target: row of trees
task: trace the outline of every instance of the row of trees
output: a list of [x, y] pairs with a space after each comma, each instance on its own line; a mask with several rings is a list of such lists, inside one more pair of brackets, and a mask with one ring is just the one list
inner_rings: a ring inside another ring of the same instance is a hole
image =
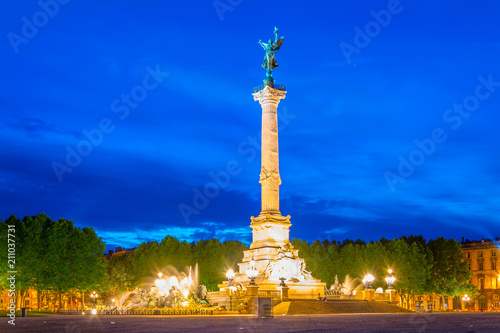
[[124, 291], [129, 290], [146, 282], [150, 282], [155, 278], [157, 273], [171, 267], [178, 271], [185, 271], [187, 267], [193, 267], [198, 266], [199, 284], [205, 285], [208, 290], [217, 290], [217, 285], [225, 279], [225, 272], [230, 268], [235, 269], [243, 257], [243, 251], [248, 248], [240, 241], [226, 241], [222, 243], [216, 239], [188, 243], [171, 236], [166, 236], [161, 242], [155, 241], [142, 243], [131, 255], [111, 257], [107, 270], [106, 278], [103, 287], [110, 295], [116, 295]]
[[368, 273], [373, 274], [376, 279], [372, 286], [386, 288], [385, 278], [388, 273], [388, 269], [392, 269], [396, 275], [395, 287], [406, 300], [415, 295], [431, 295], [462, 296], [466, 294], [473, 295], [477, 294], [477, 287], [471, 284], [470, 280], [473, 274], [469, 270], [459, 243], [453, 239], [448, 240], [442, 237], [427, 241], [421, 236], [404, 237], [390, 241], [384, 238], [377, 242], [366, 243], [358, 239], [357, 241], [347, 240], [341, 243], [325, 241], [316, 241], [311, 244], [295, 238], [292, 243], [299, 251], [299, 255], [305, 259], [308, 268], [314, 276], [329, 285], [333, 283], [336, 275], [342, 283], [347, 275], [353, 278], [361, 278]]
[[[74, 294], [78, 292], [83, 293], [100, 287], [105, 275], [107, 262], [103, 257], [105, 245], [92, 228], [76, 228], [72, 221], [61, 219], [57, 221], [51, 220], [46, 214], [39, 214], [35, 216], [26, 216], [21, 220], [13, 215], [8, 218], [0, 224], [0, 256], [0, 289], [9, 289], [10, 283], [7, 279], [8, 271], [16, 271], [15, 282], [18, 300], [17, 304], [24, 304], [25, 295], [30, 288], [38, 291], [38, 304], [43, 297], [57, 298], [53, 295], [58, 295], [60, 305], [62, 294]], [[10, 243], [15, 250], [11, 253], [15, 255], [15, 262], [8, 261], [8, 239], [7, 235], [8, 231], [12, 235]]]
[[[133, 289], [145, 282], [151, 282], [158, 272], [171, 266], [182, 272], [186, 267], [198, 265], [199, 273], [199, 283], [205, 285], [208, 290], [217, 290], [217, 284], [224, 280], [227, 269], [237, 269], [237, 263], [242, 262], [243, 252], [247, 247], [239, 241], [202, 240], [189, 243], [167, 235], [161, 242], [155, 241], [142, 243], [131, 255], [111, 257], [109, 261], [103, 258], [105, 245], [92, 228], [76, 228], [71, 221], [61, 219], [54, 221], [44, 214], [26, 216], [21, 220], [13, 215], [0, 224], [0, 238], [1, 248], [7, 249], [7, 229], [9, 225], [15, 226], [16, 253], [16, 288], [21, 298], [29, 288], [37, 289], [43, 298], [44, 293], [58, 294], [60, 303], [61, 295], [75, 293], [83, 294], [96, 290], [105, 298]], [[458, 242], [441, 238], [426, 241], [422, 236], [410, 236], [390, 241], [384, 238], [376, 242], [369, 242], [346, 240], [342, 242], [316, 241], [311, 244], [296, 238], [291, 242], [299, 252], [299, 256], [305, 259], [308, 270], [317, 278], [331, 286], [337, 276], [342, 283], [347, 275], [353, 278], [361, 278], [368, 273], [375, 275], [374, 287], [386, 287], [384, 279], [389, 268], [393, 269], [397, 277], [395, 288], [406, 298], [416, 295], [429, 294], [459, 296], [464, 294], [475, 295], [477, 288], [469, 283], [472, 274], [468, 269]], [[0, 251], [0, 288], [8, 290], [7, 271], [11, 270], [7, 265], [7, 251]]]

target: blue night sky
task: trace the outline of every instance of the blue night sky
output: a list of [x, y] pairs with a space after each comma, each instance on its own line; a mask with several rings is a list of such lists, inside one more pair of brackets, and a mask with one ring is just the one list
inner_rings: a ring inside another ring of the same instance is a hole
[[[2, 88], [0, 92], [0, 218], [45, 213], [54, 219], [72, 219], [77, 226], [92, 226], [109, 246], [137, 246], [141, 241], [162, 239], [169, 234], [188, 241], [212, 238], [251, 241], [250, 217], [260, 213], [260, 105], [252, 99], [252, 88], [261, 84], [266, 72], [261, 66], [264, 52], [257, 41], [272, 38], [275, 25], [286, 39], [275, 57], [280, 66], [273, 72], [276, 82], [287, 86], [287, 96], [279, 105], [281, 212], [292, 217], [291, 238], [340, 240], [360, 238], [367, 241], [413, 234], [434, 237], [481, 239], [500, 236], [500, 171], [498, 122], [500, 118], [499, 1], [261, 1], [237, 0], [129, 1], [9, 1], [0, 14]], [[199, 196], [208, 189], [209, 199]]]

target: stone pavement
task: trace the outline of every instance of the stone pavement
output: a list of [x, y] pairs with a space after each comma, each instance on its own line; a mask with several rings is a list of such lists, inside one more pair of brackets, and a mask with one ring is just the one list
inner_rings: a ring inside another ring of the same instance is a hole
[[224, 316], [129, 316], [107, 315], [94, 316], [66, 315], [51, 315], [47, 317], [16, 318], [16, 327], [7, 324], [7, 318], [3, 318], [0, 324], [0, 332], [52, 332], [83, 333], [112, 332], [123, 333], [142, 332], [239, 332], [243, 333], [258, 332], [272, 333], [277, 332], [424, 332], [500, 332], [500, 313], [435, 313], [423, 314], [419, 313], [405, 314], [346, 314], [279, 316], [267, 319], [258, 319], [251, 316], [232, 315]]

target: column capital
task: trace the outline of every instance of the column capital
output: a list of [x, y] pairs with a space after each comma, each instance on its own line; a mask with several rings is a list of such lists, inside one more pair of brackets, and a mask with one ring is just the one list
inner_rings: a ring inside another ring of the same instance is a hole
[[280, 90], [273, 88], [270, 87], [266, 85], [263, 89], [257, 92], [252, 94], [253, 96], [255, 101], [259, 101], [261, 105], [271, 103], [277, 105], [278, 105], [280, 100], [285, 98], [286, 94], [286, 90]]

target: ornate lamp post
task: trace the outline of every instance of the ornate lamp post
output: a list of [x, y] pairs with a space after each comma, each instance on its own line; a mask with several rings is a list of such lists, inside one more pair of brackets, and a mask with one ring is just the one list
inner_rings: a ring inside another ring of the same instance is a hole
[[388, 271], [389, 275], [385, 278], [386, 283], [388, 284], [388, 288], [389, 290], [393, 289], [393, 284], [394, 284], [396, 279], [393, 273], [392, 269], [389, 269]]
[[228, 286], [231, 287], [233, 286], [233, 280], [235, 276], [235, 272], [231, 269], [229, 269], [226, 273], [226, 277], [227, 277], [229, 281]]
[[385, 278], [386, 283], [388, 284], [388, 288], [387, 291], [389, 292], [390, 298], [390, 302], [388, 303], [392, 303], [393, 283], [394, 284], [396, 279], [391, 268], [388, 271], [389, 275]]
[[374, 277], [372, 274], [368, 273], [369, 274], [366, 274], [362, 281], [365, 287], [365, 288], [363, 291], [363, 299], [370, 301], [374, 301], [374, 291], [372, 287], [372, 282], [374, 281]]
[[233, 288], [234, 288], [233, 284], [233, 280], [235, 276], [235, 272], [231, 269], [230, 269], [226, 272], [226, 276], [228, 279], [228, 289], [230, 300], [230, 311], [232, 311], [232, 300]]
[[470, 297], [466, 294], [465, 294], [462, 299], [463, 300], [465, 304], [464, 303], [464, 307], [466, 307], [468, 302], [470, 301]]
[[258, 292], [259, 286], [256, 285], [255, 280], [258, 274], [258, 270], [255, 269], [255, 262], [253, 258], [252, 258], [250, 262], [250, 267], [245, 272], [250, 281], [249, 285], [247, 287], [247, 295], [249, 298], [249, 308], [251, 309], [255, 309], [255, 302], [258, 296]]
[[94, 307], [93, 311], [92, 309], [92, 314], [96, 314], [97, 312], [96, 307], [96, 303], [98, 296], [96, 292], [94, 291], [91, 295], [90, 297], [93, 299]]
[[280, 291], [281, 301], [288, 301], [288, 291], [289, 289], [285, 282], [286, 280], [287, 273], [282, 267], [279, 272], [279, 276], [280, 284], [278, 288]]
[[366, 274], [362, 281], [365, 286], [365, 289], [372, 289], [372, 285], [371, 285], [374, 280], [374, 276], [372, 274], [368, 273], [369, 274]]

